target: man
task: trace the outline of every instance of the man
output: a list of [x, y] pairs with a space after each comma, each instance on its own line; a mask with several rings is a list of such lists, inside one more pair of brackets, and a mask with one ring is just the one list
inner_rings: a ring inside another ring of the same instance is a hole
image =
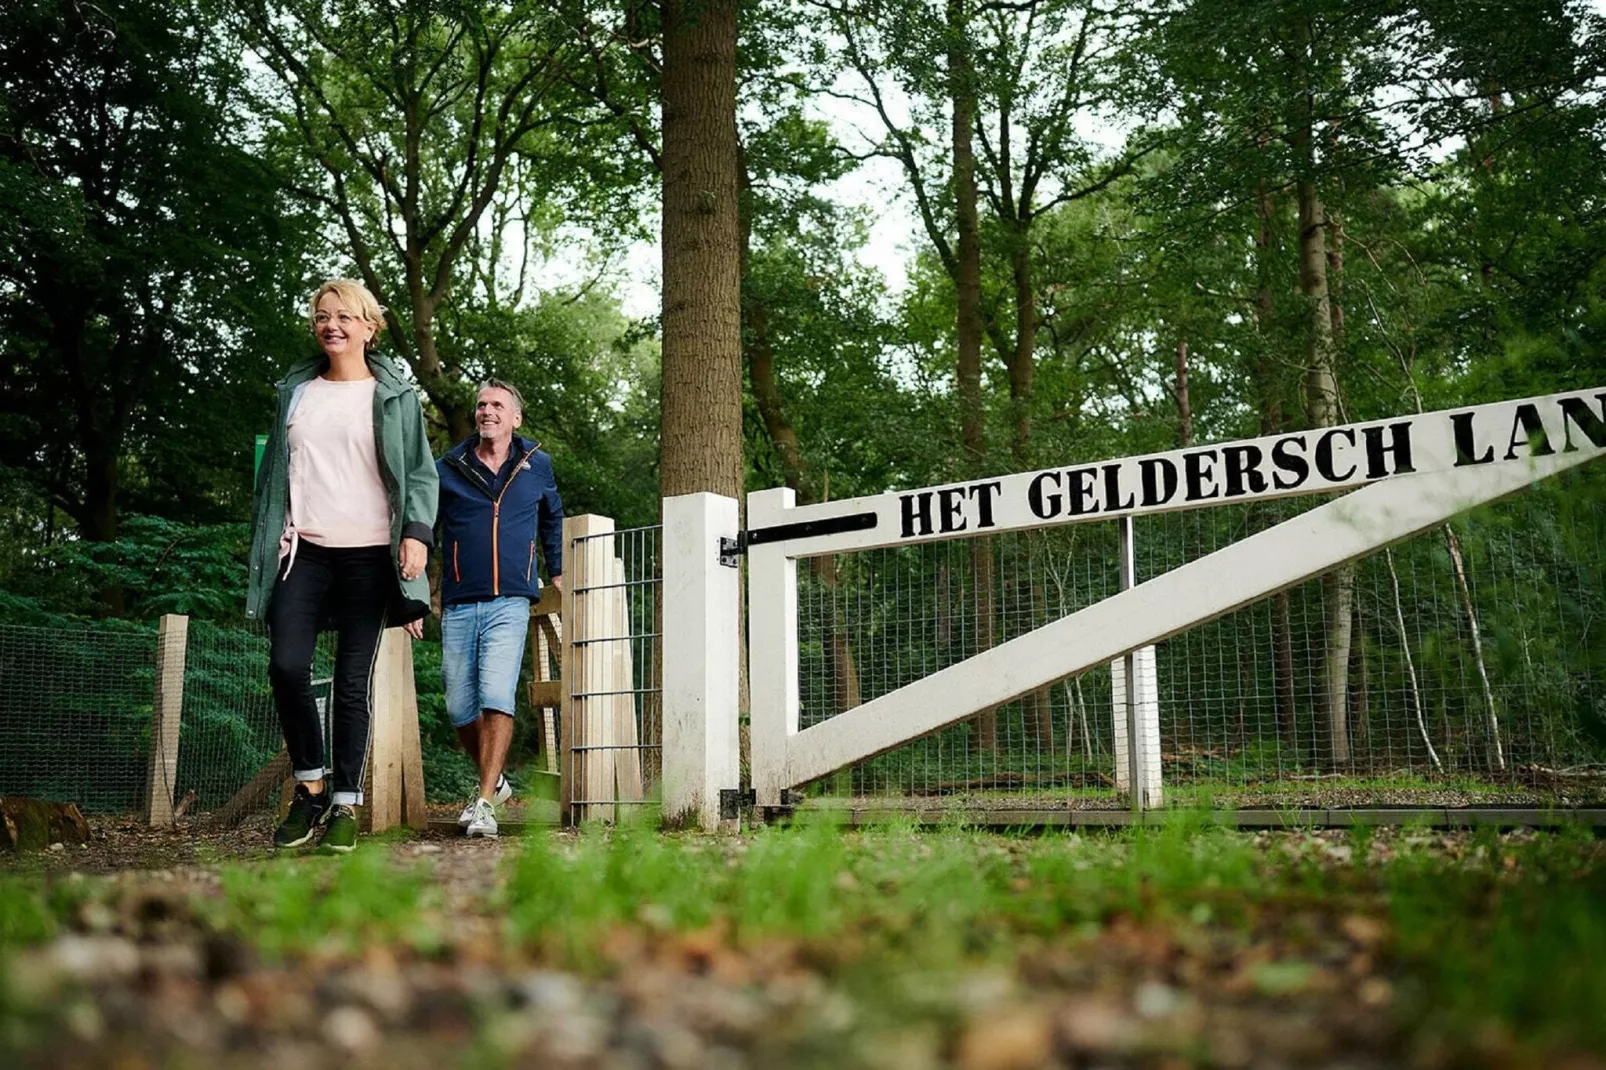
[[498, 835], [495, 806], [512, 795], [503, 770], [513, 730], [515, 695], [529, 623], [530, 605], [542, 586], [536, 571], [537, 541], [553, 585], [561, 588], [563, 507], [554, 479], [551, 457], [514, 433], [523, 420], [523, 401], [516, 387], [492, 378], [479, 388], [475, 412], [477, 431], [436, 462], [441, 482], [437, 545], [442, 563], [442, 653], [447, 709], [464, 749], [475, 760], [480, 780], [478, 797], [466, 806], [458, 822], [469, 837]]

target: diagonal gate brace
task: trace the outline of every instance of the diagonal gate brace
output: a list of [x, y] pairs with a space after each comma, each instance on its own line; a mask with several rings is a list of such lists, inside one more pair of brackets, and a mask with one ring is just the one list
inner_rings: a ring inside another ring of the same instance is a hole
[[1532, 483], [1602, 455], [1588, 448], [1510, 463], [1401, 475], [1360, 489], [940, 671], [789, 736], [779, 768], [753, 771], [759, 804], [774, 803], [786, 788], [803, 784], [974, 715], [975, 711], [1004, 703], [1224, 615], [1440, 524], [1457, 514], [1525, 489]]

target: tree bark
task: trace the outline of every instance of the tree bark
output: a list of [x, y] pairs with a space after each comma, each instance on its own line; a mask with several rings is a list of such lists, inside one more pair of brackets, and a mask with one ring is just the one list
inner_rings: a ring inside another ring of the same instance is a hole
[[[957, 225], [956, 302], [957, 385], [965, 475], [979, 475], [984, 455], [984, 419], [981, 390], [981, 347], [983, 335], [978, 200], [973, 133], [976, 115], [975, 84], [968, 42], [968, 15], [964, 0], [947, 0], [948, 74], [952, 113], [953, 189]], [[990, 540], [984, 537], [969, 541], [974, 621], [978, 653], [993, 646], [994, 578]], [[997, 711], [988, 709], [973, 720], [979, 750], [988, 754], [997, 750]]]
[[1180, 446], [1185, 449], [1193, 444], [1193, 416], [1189, 391], [1187, 338], [1178, 338], [1175, 360], [1176, 396], [1176, 404], [1178, 409]]
[[[1299, 254], [1301, 291], [1307, 305], [1306, 370], [1306, 401], [1308, 421], [1315, 427], [1332, 427], [1339, 422], [1332, 306], [1328, 291], [1327, 223], [1321, 198], [1313, 177], [1302, 178], [1296, 182], [1299, 216]], [[1324, 610], [1323, 685], [1319, 699], [1319, 710], [1326, 733], [1329, 757], [1337, 765], [1347, 764], [1351, 758], [1347, 719], [1347, 681], [1353, 614], [1354, 566], [1343, 566], [1325, 575], [1322, 580]], [[1307, 126], [1302, 136], [1308, 147], [1309, 131]]]
[[663, 7], [663, 71], [662, 370], [660, 488], [664, 497], [702, 491], [739, 497], [743, 481], [742, 402], [737, 139], [735, 117], [736, 0], [665, 0]]
[[1013, 220], [1011, 257], [1016, 311], [1015, 346], [1011, 353], [1008, 367], [1011, 397], [1011, 454], [1017, 471], [1031, 471], [1032, 402], [1037, 314], [1029, 234], [1030, 218]]
[[[1260, 434], [1265, 435], [1281, 433], [1284, 429], [1282, 398], [1273, 350], [1275, 306], [1272, 287], [1273, 267], [1273, 231], [1274, 205], [1271, 195], [1262, 187], [1257, 190], [1256, 213], [1259, 222], [1255, 238], [1256, 291], [1254, 306], [1261, 348], [1253, 363], [1253, 376], [1259, 410]], [[1272, 631], [1275, 708], [1280, 740], [1291, 752], [1298, 753], [1298, 739], [1295, 697], [1290, 596], [1284, 591], [1272, 596]]]

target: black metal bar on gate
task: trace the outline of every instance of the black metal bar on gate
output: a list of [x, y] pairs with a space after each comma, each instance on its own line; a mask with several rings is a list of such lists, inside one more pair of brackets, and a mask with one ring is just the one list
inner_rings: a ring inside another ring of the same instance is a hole
[[873, 512], [864, 512], [844, 516], [783, 524], [746, 531], [743, 546], [752, 546], [857, 531], [874, 529], [878, 523], [878, 515]]

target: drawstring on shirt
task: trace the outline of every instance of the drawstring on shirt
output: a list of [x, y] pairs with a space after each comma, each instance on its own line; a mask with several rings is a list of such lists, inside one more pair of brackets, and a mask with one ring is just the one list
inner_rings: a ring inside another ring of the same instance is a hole
[[287, 578], [293, 566], [300, 539], [298, 531], [287, 519], [285, 527], [281, 535], [279, 556], [280, 560], [286, 562], [280, 578]]

